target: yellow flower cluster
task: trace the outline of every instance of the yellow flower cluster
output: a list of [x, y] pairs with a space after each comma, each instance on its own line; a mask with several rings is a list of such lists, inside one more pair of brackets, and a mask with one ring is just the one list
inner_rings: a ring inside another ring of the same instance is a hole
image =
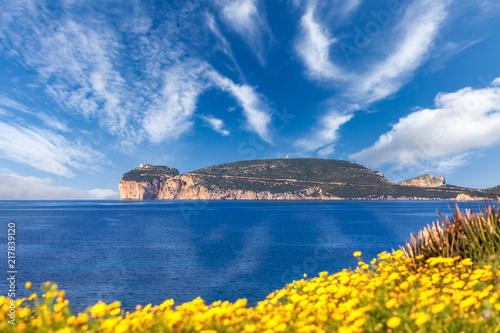
[[500, 325], [500, 267], [495, 265], [474, 266], [470, 259], [450, 258], [429, 258], [424, 266], [418, 267], [400, 251], [382, 253], [368, 264], [362, 262], [360, 251], [354, 254], [358, 259], [358, 268], [330, 275], [325, 271], [315, 278], [296, 281], [273, 293], [254, 307], [247, 307], [246, 300], [242, 299], [234, 303], [220, 301], [207, 305], [199, 298], [175, 307], [172, 299], [157, 306], [137, 306], [135, 312], [127, 312], [121, 309], [119, 302], [107, 304], [100, 302], [78, 315], [71, 315], [64, 291], [59, 291], [56, 285], [47, 283], [43, 286], [44, 295], [40, 298], [35, 294], [28, 298], [16, 301], [17, 309], [17, 326], [7, 324], [8, 306], [10, 300], [0, 296], [0, 331], [5, 332], [48, 332], [65, 333], [85, 331], [111, 333], [134, 332], [199, 332], [204, 333], [227, 332], [340, 332], [498, 332]]

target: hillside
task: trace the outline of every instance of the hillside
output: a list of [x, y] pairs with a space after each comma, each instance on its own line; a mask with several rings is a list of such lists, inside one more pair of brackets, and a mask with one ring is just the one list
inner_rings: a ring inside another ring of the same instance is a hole
[[498, 186], [486, 189], [484, 191], [488, 193], [492, 193], [496, 195], [500, 196], [500, 185], [498, 185]]
[[275, 159], [243, 161], [217, 165], [178, 175], [177, 170], [168, 167], [152, 166], [137, 168], [123, 175], [119, 188], [122, 199], [205, 199], [294, 200], [313, 199], [334, 200], [357, 199], [455, 199], [458, 195], [465, 199], [469, 197], [484, 198], [488, 196], [482, 191], [471, 192], [471, 189], [447, 185], [443, 185], [444, 179], [438, 184], [441, 178], [426, 175], [423, 179], [431, 181], [430, 187], [415, 179], [404, 185], [393, 183], [385, 178], [381, 173], [349, 161], [303, 158], [305, 159]]

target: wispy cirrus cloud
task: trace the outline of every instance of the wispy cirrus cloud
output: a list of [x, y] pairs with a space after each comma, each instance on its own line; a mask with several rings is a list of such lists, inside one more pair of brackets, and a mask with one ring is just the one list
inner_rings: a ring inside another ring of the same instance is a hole
[[[351, 113], [340, 113], [334, 110], [333, 110], [323, 116], [322, 120], [320, 121], [321, 125], [316, 128], [312, 136], [297, 140], [296, 145], [308, 151], [314, 151], [319, 150], [318, 155], [325, 157], [333, 153], [334, 152], [335, 142], [338, 138], [339, 134], [338, 132], [341, 126], [350, 120], [354, 115]], [[331, 143], [325, 146], [325, 143]]]
[[12, 161], [29, 165], [34, 168], [65, 177], [72, 177], [76, 174], [71, 169], [94, 170], [104, 163], [104, 156], [90, 147], [76, 141], [70, 141], [63, 136], [46, 129], [9, 123], [0, 121], [0, 157]]
[[247, 44], [254, 53], [262, 65], [266, 63], [265, 55], [266, 47], [272, 37], [270, 29], [265, 18], [265, 13], [259, 7], [262, 3], [258, 0], [220, 0], [217, 2], [220, 7], [221, 17], [226, 26], [238, 34]]
[[[328, 111], [316, 127], [312, 137], [299, 139], [296, 144], [311, 151], [323, 148], [321, 153], [333, 152], [333, 144], [338, 137], [336, 133], [342, 124], [350, 120], [354, 111], [367, 107], [372, 103], [388, 97], [398, 91], [407, 82], [411, 79], [416, 69], [422, 65], [430, 51], [442, 25], [447, 16], [450, 0], [431, 1], [431, 0], [412, 2], [404, 8], [403, 13], [400, 17], [392, 14], [386, 9], [384, 13], [387, 21], [383, 25], [388, 25], [385, 37], [389, 38], [390, 42], [385, 41], [384, 54], [378, 59], [370, 59], [366, 60], [372, 65], [361, 70], [353, 70], [334, 61], [330, 52], [333, 46], [341, 42], [340, 37], [335, 37], [325, 24], [319, 21], [316, 14], [316, 2], [310, 2], [307, 6], [301, 20], [301, 26], [302, 30], [296, 41], [296, 52], [300, 55], [303, 62], [308, 76], [320, 82], [338, 87], [342, 96], [331, 101], [333, 111]], [[377, 24], [379, 31], [384, 27], [379, 23], [372, 21]], [[346, 105], [343, 110], [339, 110], [338, 104]], [[367, 56], [371, 56], [369, 52], [365, 52]]]
[[222, 136], [226, 136], [230, 134], [230, 132], [226, 129], [225, 128], [224, 121], [220, 119], [216, 118], [212, 115], [204, 116], [206, 115], [201, 115], [200, 118], [203, 119], [206, 124], [216, 132], [222, 135]]
[[218, 72], [206, 62], [200, 61], [190, 61], [177, 64], [165, 72], [164, 84], [161, 96], [157, 98], [157, 102], [148, 109], [144, 117], [144, 128], [149, 138], [154, 142], [177, 138], [191, 128], [194, 120], [193, 116], [196, 109], [199, 96], [210, 88], [218, 88], [230, 94], [235, 99], [242, 110], [246, 120], [248, 130], [257, 134], [264, 140], [270, 142], [269, 128], [272, 113], [263, 96], [256, 92], [255, 88], [245, 84], [238, 84]]
[[230, 44], [226, 37], [223, 34], [218, 24], [215, 19], [215, 17], [211, 14], [207, 13], [206, 16], [207, 25], [212, 33], [216, 38], [218, 42], [218, 47], [231, 61], [234, 65], [235, 69], [238, 73], [241, 79], [245, 79], [240, 67], [234, 55]]
[[242, 109], [247, 121], [248, 130], [254, 132], [259, 135], [260, 138], [267, 142], [271, 142], [272, 141], [269, 128], [272, 116], [272, 112], [268, 105], [260, 94], [256, 92], [255, 88], [248, 85], [243, 85], [237, 84], [228, 78], [222, 76], [215, 71], [209, 71], [207, 74], [211, 81], [219, 88], [230, 93], [235, 98]]
[[11, 173], [0, 173], [0, 199], [3, 200], [104, 200], [119, 199], [119, 194], [115, 191], [108, 189], [77, 190], [69, 187], [63, 187], [51, 186], [51, 179], [32, 177], [27, 177], [21, 176]]
[[[86, 117], [96, 119], [113, 134], [126, 134], [127, 121], [130, 114], [129, 109], [124, 107], [128, 95], [124, 80], [114, 64], [118, 53], [118, 37], [116, 33], [95, 21], [85, 25], [77, 22], [69, 17], [65, 17], [58, 20], [53, 18], [44, 8], [28, 5], [24, 6], [11, 4], [13, 18], [11, 26], [2, 27], [11, 31], [11, 35], [5, 37], [11, 42], [10, 48], [16, 51], [20, 58], [28, 68], [33, 69], [38, 73], [38, 78], [45, 86], [45, 91], [57, 102], [68, 111], [80, 114]], [[30, 34], [29, 38], [22, 39], [27, 30]]]
[[342, 7], [342, 13], [345, 17], [353, 12], [361, 5], [362, 1], [363, 0], [345, 0]]
[[[220, 48], [233, 62], [240, 77], [244, 78], [227, 40], [222, 33], [214, 15], [204, 9], [199, 11], [197, 2], [187, 2], [175, 8], [166, 3], [160, 5], [142, 4], [136, 1], [124, 1], [117, 10], [125, 19], [113, 21], [100, 19], [96, 7], [106, 12], [110, 9], [96, 4], [68, 3], [55, 14], [44, 4], [36, 6], [28, 1], [19, 1], [2, 6], [2, 15], [6, 18], [0, 25], [0, 43], [12, 51], [28, 69], [35, 71], [47, 94], [61, 106], [60, 110], [68, 114], [77, 115], [90, 122], [97, 121], [106, 131], [122, 140], [122, 148], [127, 151], [136, 144], [148, 140], [155, 143], [178, 138], [191, 128], [197, 108], [198, 97], [210, 88], [216, 88], [229, 92], [242, 106], [248, 129], [266, 138], [268, 122], [260, 109], [268, 109], [261, 96], [245, 84], [238, 84], [220, 74], [216, 83], [208, 77], [208, 72], [218, 73], [204, 58], [206, 46], [203, 42], [208, 33], [214, 34], [220, 43]], [[216, 6], [221, 12], [222, 20], [234, 31], [253, 47], [262, 60], [265, 39], [269, 32], [267, 25], [256, 1], [225, 1]], [[62, 122], [57, 123], [55, 117], [44, 115], [46, 124], [63, 132], [67, 130]], [[154, 25], [152, 18], [155, 10], [164, 11], [165, 18]], [[206, 18], [209, 29], [198, 24], [192, 17]]]
[[343, 70], [332, 62], [330, 58], [330, 47], [336, 42], [335, 38], [331, 36], [327, 29], [314, 19], [314, 5], [309, 5], [305, 13], [301, 19], [301, 35], [297, 41], [296, 46], [296, 51], [301, 57], [307, 69], [307, 73], [309, 77], [322, 80], [327, 79], [339, 80], [344, 78], [345, 74]]
[[162, 90], [157, 98], [155, 98], [156, 102], [146, 111], [143, 121], [143, 126], [151, 141], [156, 142], [160, 142], [167, 139], [175, 139], [188, 130], [192, 125], [193, 115], [196, 109], [197, 101], [200, 94], [211, 85], [204, 79], [199, 79], [204, 77], [208, 66], [206, 63], [190, 62], [172, 66], [164, 72], [164, 84]]
[[423, 62], [431, 49], [441, 27], [448, 13], [449, 0], [433, 1], [427, 0], [425, 1], [414, 1], [407, 7], [402, 18], [393, 30], [398, 36], [394, 45], [387, 57], [373, 66], [369, 71], [358, 76], [354, 79], [350, 94], [363, 103], [370, 103], [384, 98], [398, 91], [412, 76], [415, 71]]
[[392, 126], [392, 130], [382, 135], [372, 146], [350, 156], [357, 161], [370, 166], [378, 166], [385, 163], [391, 164], [393, 170], [401, 170], [409, 167], [425, 168], [431, 166], [436, 169], [445, 167], [450, 168], [463, 164], [474, 150], [491, 146], [500, 143], [500, 77], [493, 81], [491, 86], [480, 89], [468, 87], [452, 93], [441, 93], [436, 96], [434, 109], [424, 109], [418, 110], [400, 119], [396, 124]]
[[0, 109], [4, 109], [4, 114], [8, 114], [12, 117], [13, 114], [17, 114], [22, 113], [30, 115], [35, 117], [41, 120], [47, 127], [63, 132], [71, 132], [71, 131], [67, 124], [53, 115], [47, 113], [40, 110], [35, 110], [24, 105], [12, 99], [7, 97], [0, 94]]

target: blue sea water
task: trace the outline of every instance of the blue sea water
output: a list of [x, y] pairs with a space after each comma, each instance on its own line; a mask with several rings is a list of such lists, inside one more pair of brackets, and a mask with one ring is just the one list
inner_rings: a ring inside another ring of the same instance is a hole
[[[179, 304], [200, 296], [206, 301], [248, 299], [250, 304], [255, 304], [273, 291], [296, 279], [301, 279], [304, 272], [313, 277], [322, 271], [336, 272], [348, 267], [355, 267], [357, 262], [351, 254], [355, 251], [363, 251], [362, 259], [369, 261], [380, 252], [396, 249], [424, 226], [438, 219], [437, 211], [450, 216], [455, 203], [444, 201], [342, 201], [338, 202], [268, 201], [0, 201], [0, 268], [1, 276], [7, 276], [7, 226], [10, 221], [16, 223], [16, 262], [18, 290], [22, 295], [28, 295], [23, 286], [25, 281], [31, 281], [36, 288], [48, 280], [56, 282], [66, 293], [75, 311], [80, 311], [100, 300], [107, 302], [121, 301], [125, 309], [132, 309], [137, 304], [158, 304], [171, 297]], [[0, 281], [0, 294], [6, 295], [7, 280], [3, 277]], [[460, 203], [461, 208], [469, 208], [469, 203]], [[471, 208], [476, 209], [482, 203], [473, 203]]]

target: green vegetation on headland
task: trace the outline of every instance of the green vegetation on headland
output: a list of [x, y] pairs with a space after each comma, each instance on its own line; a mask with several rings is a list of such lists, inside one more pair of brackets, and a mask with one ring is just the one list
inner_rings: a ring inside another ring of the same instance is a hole
[[146, 164], [146, 165], [136, 168], [126, 173], [122, 176], [122, 180], [126, 181], [147, 182], [154, 180], [155, 178], [159, 178], [163, 176], [174, 177], [179, 175], [179, 171], [175, 168], [171, 168], [167, 166], [155, 166]]
[[[176, 175], [177, 170], [159, 166], [140, 167], [124, 174], [120, 183], [121, 199], [294, 199], [448, 199], [469, 200], [496, 199], [500, 194], [495, 192], [495, 188], [488, 190], [479, 190], [448, 185], [444, 183], [444, 178], [425, 175], [397, 184], [388, 180], [381, 173], [352, 162], [346, 161], [309, 158], [299, 159], [273, 159], [242, 161], [212, 166], [184, 174], [176, 178], [180, 181], [174, 184], [168, 182]], [[128, 186], [129, 182], [143, 183], [142, 187]], [[198, 197], [190, 197], [187, 192]], [[205, 197], [199, 196], [201, 192]]]
[[[324, 271], [314, 278], [294, 281], [282, 289], [274, 292], [254, 307], [248, 307], [245, 298], [232, 303], [218, 301], [207, 305], [201, 298], [176, 306], [171, 298], [159, 305], [137, 306], [134, 312], [122, 311], [120, 301], [107, 304], [99, 302], [80, 314], [72, 314], [64, 291], [59, 291], [55, 284], [47, 283], [42, 285], [43, 295], [34, 293], [29, 298], [14, 301], [0, 296], [0, 327], [2, 332], [53, 332], [57, 333], [88, 332], [118, 333], [131, 332], [197, 332], [206, 333], [229, 332], [340, 332], [498, 332], [500, 325], [500, 269], [499, 252], [500, 219], [494, 207], [487, 207], [478, 214], [457, 211], [453, 218], [422, 232], [401, 250], [380, 254], [368, 263], [363, 262], [361, 252], [354, 252], [358, 267], [330, 275]], [[9, 323], [11, 311], [9, 307], [15, 308], [15, 326]], [[27, 282], [25, 288], [32, 289], [31, 283]]]
[[496, 195], [500, 196], [500, 185], [497, 186], [492, 188], [490, 188], [483, 190], [487, 193], [495, 194]]

